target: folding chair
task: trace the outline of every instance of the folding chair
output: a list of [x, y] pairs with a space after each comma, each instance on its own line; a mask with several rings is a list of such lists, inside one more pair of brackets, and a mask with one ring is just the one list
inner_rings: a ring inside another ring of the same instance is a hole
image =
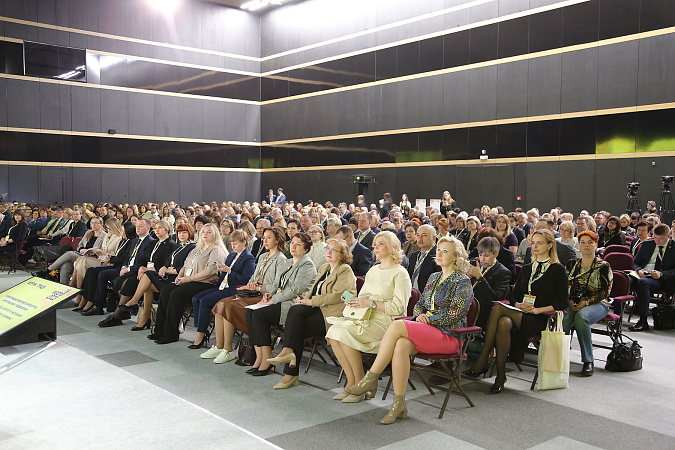
[[[445, 398], [439, 414], [439, 420], [443, 417], [451, 393], [463, 396], [472, 408], [474, 405], [467, 393], [461, 385], [461, 379], [462, 363], [466, 357], [466, 349], [473, 336], [481, 332], [481, 327], [474, 326], [477, 319], [480, 308], [478, 301], [474, 297], [467, 316], [467, 327], [454, 329], [451, 331], [459, 337], [460, 350], [453, 354], [428, 354], [418, 353], [412, 357], [411, 368], [420, 378], [431, 394], [435, 394], [431, 387], [446, 392]], [[448, 387], [431, 383], [421, 374], [427, 374], [435, 376], [439, 376], [450, 380]], [[438, 363], [440, 369], [430, 365], [415, 363], [416, 358], [433, 363]], [[454, 385], [458, 390], [453, 390]]]
[[613, 253], [625, 253], [629, 254], [631, 253], [630, 248], [630, 246], [624, 245], [618, 245], [614, 244], [616, 245], [610, 245], [606, 247], [604, 251], [603, 256], [606, 256]]
[[633, 256], [629, 253], [618, 253], [614, 252], [616, 253], [605, 254], [604, 259], [610, 266], [613, 271], [631, 271], [632, 269]]

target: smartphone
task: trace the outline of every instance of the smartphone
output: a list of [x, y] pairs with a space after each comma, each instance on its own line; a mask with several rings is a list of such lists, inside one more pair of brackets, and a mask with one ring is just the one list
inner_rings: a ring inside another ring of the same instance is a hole
[[216, 261], [213, 262], [217, 265], [222, 265], [222, 263], [221, 262], [216, 260]]
[[342, 294], [341, 298], [344, 302], [348, 304], [351, 300], [355, 298], [356, 297], [349, 292], [350, 291], [346, 291]]

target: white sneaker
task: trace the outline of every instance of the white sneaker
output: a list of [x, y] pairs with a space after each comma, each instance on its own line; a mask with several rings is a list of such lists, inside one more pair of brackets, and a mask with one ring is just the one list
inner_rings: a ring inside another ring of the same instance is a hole
[[219, 355], [215, 358], [214, 363], [219, 364], [228, 362], [234, 359], [236, 359], [236, 355], [232, 352], [225, 350], [227, 349], [222, 349], [224, 350], [221, 350]]
[[218, 349], [214, 344], [210, 349], [200, 355], [201, 358], [206, 359], [213, 359], [217, 357], [221, 353], [221, 349]]

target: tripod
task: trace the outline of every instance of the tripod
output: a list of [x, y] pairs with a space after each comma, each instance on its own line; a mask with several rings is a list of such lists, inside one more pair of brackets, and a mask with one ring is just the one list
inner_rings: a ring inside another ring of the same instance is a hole
[[673, 214], [675, 211], [675, 204], [674, 204], [670, 189], [670, 185], [664, 183], [661, 193], [658, 211], [661, 218], [661, 222], [670, 225], [671, 221], [673, 218]]
[[626, 214], [630, 215], [633, 212], [638, 212], [638, 214], [642, 215], [636, 195], [632, 195], [630, 191], [627, 195], [628, 199], [628, 202], [626, 210]]

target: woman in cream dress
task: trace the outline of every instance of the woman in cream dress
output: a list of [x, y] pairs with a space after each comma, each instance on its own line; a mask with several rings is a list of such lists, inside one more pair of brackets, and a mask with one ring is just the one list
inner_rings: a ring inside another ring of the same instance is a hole
[[[342, 317], [326, 319], [332, 324], [326, 336], [330, 341], [332, 348], [342, 367], [347, 378], [347, 387], [352, 386], [365, 376], [360, 352], [376, 353], [387, 328], [396, 318], [405, 316], [412, 286], [408, 271], [401, 266], [402, 254], [400, 250], [400, 242], [394, 233], [382, 232], [376, 235], [373, 243], [375, 255], [380, 264], [374, 266], [367, 272], [365, 282], [357, 298], [352, 299], [348, 305], [357, 308], [372, 308], [370, 320], [356, 321]], [[366, 396], [372, 398], [371, 392], [357, 397], [344, 392], [333, 398], [346, 403], [358, 402]]]

